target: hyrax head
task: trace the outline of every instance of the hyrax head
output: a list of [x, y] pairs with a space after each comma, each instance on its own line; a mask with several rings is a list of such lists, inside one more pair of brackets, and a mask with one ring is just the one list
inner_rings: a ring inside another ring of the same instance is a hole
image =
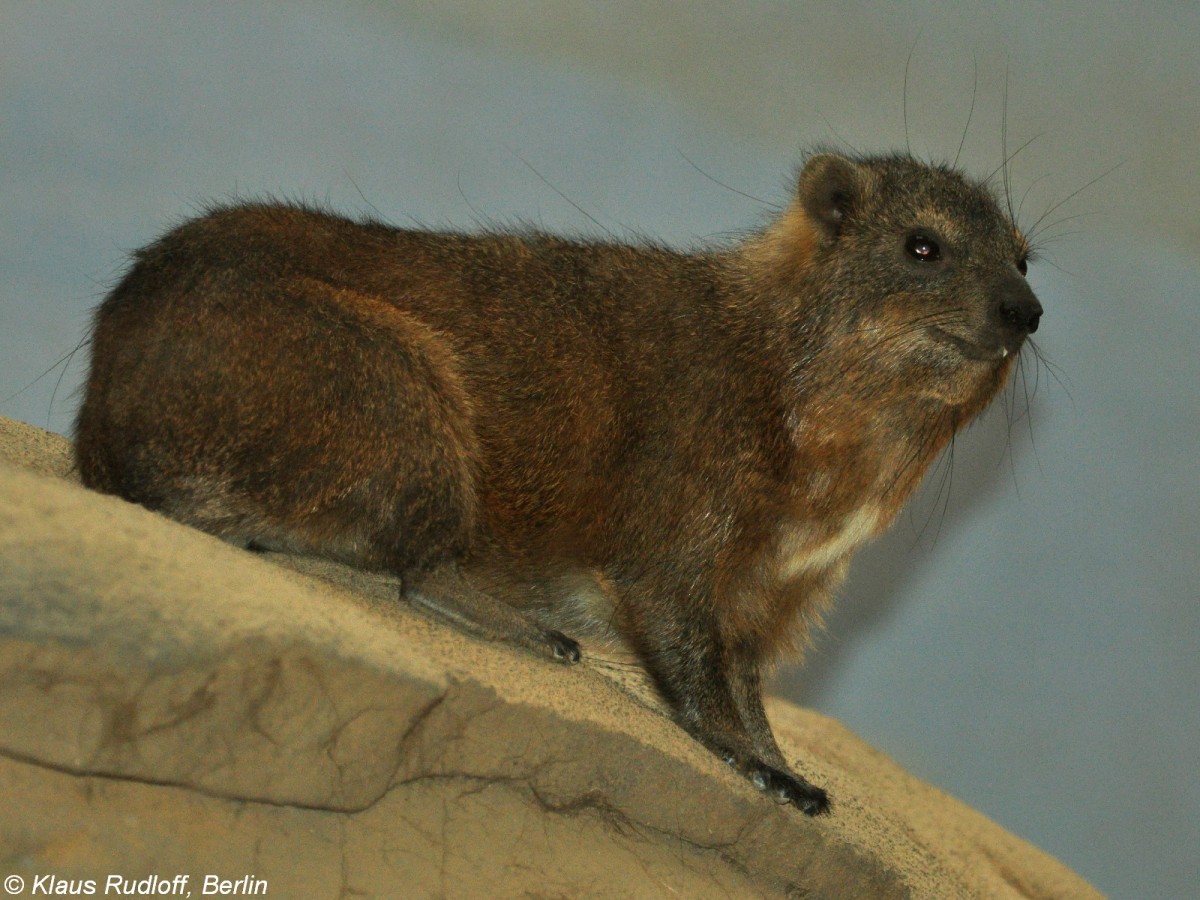
[[[1027, 336], [1036, 330], [1043, 309], [1025, 279], [1030, 250], [1026, 240], [988, 187], [948, 167], [927, 165], [905, 156], [851, 158], [823, 152], [810, 158], [801, 171], [795, 204], [784, 219], [802, 222], [809, 256], [805, 268], [826, 293], [825, 302], [839, 308], [841, 328], [860, 337], [860, 343], [881, 366], [917, 376], [935, 394], [947, 395], [947, 383], [966, 390], [968, 381], [1003, 379]], [[950, 390], [961, 399], [964, 390]]]

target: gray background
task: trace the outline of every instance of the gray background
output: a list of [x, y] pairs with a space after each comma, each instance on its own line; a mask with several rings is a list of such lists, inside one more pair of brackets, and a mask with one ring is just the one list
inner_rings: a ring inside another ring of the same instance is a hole
[[1030, 274], [1047, 310], [1038, 340], [1062, 381], [1026, 354], [1026, 380], [1000, 403], [958, 442], [951, 478], [944, 463], [898, 527], [863, 554], [804, 671], [783, 671], [776, 688], [841, 720], [914, 771], [1063, 859], [1107, 892], [1124, 897], [1194, 897], [1200, 880], [1198, 512], [1200, 505], [1196, 339], [1200, 336], [1199, 17], [1196, 4], [770, 3], [346, 3], [170, 4], [129, 2], [3, 4], [0, 13], [0, 392], [0, 413], [67, 433], [86, 356], [33, 381], [80, 340], [92, 308], [122, 268], [125, 255], [208, 200], [269, 193], [436, 226], [524, 220], [571, 232], [645, 233], [685, 246], [759, 224], [785, 197], [801, 149], [819, 142], [882, 150], [906, 146], [903, 88], [908, 55], [907, 142], [925, 158], [954, 158], [979, 84], [961, 163], [981, 176], [999, 165], [1006, 83], [1008, 151], [1032, 140], [1010, 165], [1025, 224], [1114, 166], [1118, 167], [1050, 214], [1045, 255]]

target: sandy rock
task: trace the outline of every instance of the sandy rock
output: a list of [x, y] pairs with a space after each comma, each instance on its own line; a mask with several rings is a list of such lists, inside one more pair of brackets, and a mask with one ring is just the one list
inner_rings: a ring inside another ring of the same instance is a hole
[[72, 481], [67, 441], [26, 425], [0, 419], [0, 807], [0, 876], [20, 875], [28, 897], [35, 878], [91, 879], [102, 896], [108, 877], [189, 876], [188, 888], [200, 897], [207, 876], [249, 889], [263, 879], [271, 897], [399, 896], [676, 897], [1090, 897], [1097, 892], [1063, 865], [905, 771], [832, 720], [778, 701], [768, 707], [784, 748], [799, 770], [831, 789], [835, 814], [815, 821], [759, 795], [672, 724], [639, 671], [591, 660], [572, 668], [457, 633], [403, 607], [392, 580], [318, 560], [248, 553], [121, 500], [87, 491]]

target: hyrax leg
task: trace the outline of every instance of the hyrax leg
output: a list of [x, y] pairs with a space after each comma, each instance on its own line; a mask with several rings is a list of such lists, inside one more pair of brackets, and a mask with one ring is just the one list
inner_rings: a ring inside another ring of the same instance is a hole
[[[453, 350], [443, 338], [414, 317], [379, 299], [306, 278], [255, 280], [176, 292], [140, 268], [132, 273], [102, 310], [95, 338], [96, 363], [79, 426], [77, 451], [84, 482], [94, 487], [116, 493], [242, 546], [314, 554], [401, 576], [408, 598], [468, 629], [573, 662], [579, 660], [579, 645], [557, 632], [546, 632], [510, 607], [474, 588], [456, 566], [474, 542], [478, 516], [476, 482], [479, 456], [472, 410]], [[137, 344], [161, 350], [135, 353]]]
[[478, 454], [469, 405], [452, 351], [440, 337], [414, 318], [377, 299], [304, 278], [178, 287], [135, 269], [100, 311], [93, 350], [97, 359], [79, 422], [77, 452], [84, 484], [118, 494], [238, 544], [321, 555], [364, 567], [404, 573], [466, 551], [476, 522], [475, 474]]
[[729, 646], [708, 616], [698, 614], [694, 604], [687, 615], [661, 620], [641, 634], [642, 652], [652, 676], [675, 711], [677, 719], [686, 730], [753, 783], [760, 790], [781, 801], [793, 804], [809, 816], [827, 813], [830, 804], [826, 792], [790, 770], [772, 734], [762, 703], [759, 662], [751, 649]]
[[404, 580], [404, 598], [467, 631], [488, 638], [504, 640], [568, 663], [578, 662], [581, 657], [579, 643], [557, 631], [542, 628], [517, 610], [474, 586], [457, 562], [447, 562], [430, 571]]
[[763, 703], [760, 663], [755, 655], [745, 651], [740, 657], [735, 652], [734, 676], [730, 678], [730, 686], [744, 726], [760, 756], [772, 765], [748, 772], [755, 785], [766, 792], [800, 807], [807, 815], [817, 815], [829, 811], [830, 803], [826, 792], [791, 771], [778, 746], [766, 715]]

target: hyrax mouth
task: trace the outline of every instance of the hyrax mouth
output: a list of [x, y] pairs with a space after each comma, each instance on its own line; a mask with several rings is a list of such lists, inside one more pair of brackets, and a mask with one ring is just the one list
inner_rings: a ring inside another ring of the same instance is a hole
[[1007, 341], [998, 338], [984, 342], [972, 341], [949, 332], [936, 326], [931, 326], [928, 330], [930, 335], [936, 340], [953, 348], [966, 359], [984, 362], [999, 362], [1020, 349], [1023, 338]]

